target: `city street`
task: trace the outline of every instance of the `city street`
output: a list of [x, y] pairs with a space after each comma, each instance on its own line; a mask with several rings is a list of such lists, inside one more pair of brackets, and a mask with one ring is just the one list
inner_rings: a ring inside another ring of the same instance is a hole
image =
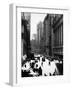
[[22, 12], [21, 15], [21, 23], [22, 27], [21, 25], [22, 30], [21, 37], [21, 76], [23, 77], [44, 76], [50, 76], [63, 75], [63, 14], [51, 14], [45, 13], [46, 14], [37, 13], [28, 13]]
[[26, 77], [35, 76], [50, 76], [61, 75], [63, 74], [62, 70], [63, 68], [63, 63], [60, 59], [60, 61], [56, 59], [53, 57], [45, 57], [39, 54], [40, 55], [34, 55], [34, 57], [27, 59], [26, 54], [24, 57], [23, 55], [22, 64], [23, 62], [22, 66], [21, 71], [22, 69], [22, 77]]

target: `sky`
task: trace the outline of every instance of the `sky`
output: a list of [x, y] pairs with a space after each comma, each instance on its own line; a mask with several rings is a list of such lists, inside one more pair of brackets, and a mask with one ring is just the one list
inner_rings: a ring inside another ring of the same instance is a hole
[[31, 28], [30, 37], [31, 41], [33, 37], [34, 36], [32, 35], [37, 33], [37, 24], [41, 21], [42, 23], [44, 19], [46, 15], [47, 14], [37, 14], [39, 13], [35, 14], [37, 13], [32, 13], [31, 16]]

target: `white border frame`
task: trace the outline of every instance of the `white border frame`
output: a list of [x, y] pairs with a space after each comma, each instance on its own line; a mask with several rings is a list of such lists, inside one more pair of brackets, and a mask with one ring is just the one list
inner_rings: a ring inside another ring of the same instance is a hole
[[[54, 83], [58, 83], [69, 82], [70, 80], [70, 75], [69, 77], [70, 73], [69, 75], [70, 71], [70, 63], [66, 60], [68, 60], [68, 56], [69, 56], [67, 52], [68, 48], [67, 50], [68, 45], [67, 47], [67, 42], [68, 42], [66, 38], [67, 38], [68, 34], [69, 24], [69, 14], [70, 14], [68, 9], [53, 8], [49, 8], [33, 7], [25, 7], [22, 5], [15, 4], [11, 4], [10, 7], [10, 20], [9, 18], [10, 22], [10, 40], [9, 38], [10, 42], [10, 64], [9, 62], [10, 67], [9, 76], [10, 76], [9, 80], [11, 81], [9, 81], [11, 85], [23, 85], [28, 84], [26, 85], [31, 84], [29, 85], [34, 84], [34, 85], [37, 84], [43, 84]], [[20, 54], [21, 56], [20, 52], [17, 51], [21, 51], [21, 37], [20, 39], [21, 35], [21, 24], [20, 20], [21, 22], [20, 13], [22, 12], [26, 12], [24, 11], [28, 12], [47, 13], [63, 14], [64, 16], [63, 21], [64, 19], [64, 26], [63, 30], [64, 36], [63, 34], [64, 38], [64, 74], [63, 76], [59, 76], [43, 77], [34, 77], [22, 78], [20, 77], [21, 73], [20, 74], [21, 69], [20, 66], [21, 60], [20, 62], [21, 57]]]

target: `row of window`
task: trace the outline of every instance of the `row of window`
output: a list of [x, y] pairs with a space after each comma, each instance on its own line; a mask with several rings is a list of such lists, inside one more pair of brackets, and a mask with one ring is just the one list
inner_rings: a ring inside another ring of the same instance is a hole
[[59, 25], [58, 29], [57, 27], [54, 33], [54, 45], [57, 46], [62, 46], [63, 44], [63, 23], [60, 25]]

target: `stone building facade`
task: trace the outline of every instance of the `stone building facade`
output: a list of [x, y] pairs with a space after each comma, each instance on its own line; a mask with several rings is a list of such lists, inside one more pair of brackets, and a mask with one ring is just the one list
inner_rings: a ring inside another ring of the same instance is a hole
[[43, 30], [43, 44], [44, 42], [43, 47], [44, 51], [47, 56], [58, 56], [59, 58], [63, 58], [63, 15], [61, 14], [47, 14], [44, 20], [43, 25], [44, 23]]
[[21, 55], [23, 56], [25, 54], [29, 55], [27, 54], [29, 53], [31, 49], [30, 40], [30, 15], [31, 14], [22, 12], [21, 15]]
[[51, 22], [51, 15], [47, 14], [44, 20], [44, 24], [43, 22], [44, 26], [43, 32], [44, 44], [44, 51], [47, 56], [51, 55], [51, 29], [52, 31]]
[[62, 14], [59, 14], [55, 15], [53, 22], [53, 30], [54, 40], [53, 51], [53, 55], [58, 56], [61, 58], [63, 58], [63, 15]]

